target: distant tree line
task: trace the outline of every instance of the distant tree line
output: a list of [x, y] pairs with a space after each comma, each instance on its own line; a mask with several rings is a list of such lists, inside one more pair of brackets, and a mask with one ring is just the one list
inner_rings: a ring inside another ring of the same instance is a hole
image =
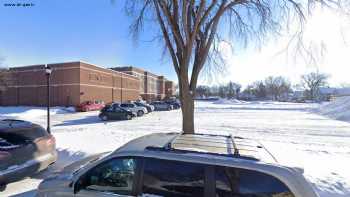
[[200, 98], [214, 97], [218, 97], [231, 99], [234, 98], [238, 99], [241, 91], [241, 87], [243, 87], [239, 84], [231, 81], [226, 84], [213, 86], [199, 85], [196, 89], [196, 96]]
[[265, 80], [261, 81], [257, 81], [252, 84], [247, 86], [245, 90], [243, 92], [245, 97], [255, 98], [258, 99], [283, 100], [287, 99], [289, 94], [293, 92], [291, 87], [291, 83], [285, 78], [281, 76], [277, 76], [277, 77], [270, 76], [265, 79]]
[[231, 81], [225, 84], [219, 85], [210, 86], [204, 85], [199, 85], [196, 89], [196, 97], [199, 98], [217, 97], [231, 99], [233, 98], [247, 100], [267, 100], [284, 101], [292, 99], [295, 97], [295, 90], [291, 87], [301, 87], [301, 90], [297, 90], [302, 92], [298, 99], [303, 100], [321, 100], [322, 96], [320, 90], [323, 87], [327, 87], [328, 83], [327, 82], [329, 76], [325, 74], [317, 72], [312, 72], [301, 76], [300, 84], [296, 84], [292, 86], [291, 82], [286, 78], [282, 76], [270, 76], [262, 80], [256, 81], [248, 85], [242, 90], [242, 86], [238, 83]]

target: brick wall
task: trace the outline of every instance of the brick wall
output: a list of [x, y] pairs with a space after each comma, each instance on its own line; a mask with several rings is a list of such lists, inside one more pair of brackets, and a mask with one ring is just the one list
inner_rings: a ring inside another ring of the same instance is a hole
[[[75, 106], [84, 101], [91, 100], [101, 100], [107, 103], [114, 101], [122, 101], [135, 100], [139, 98], [139, 90], [140, 82], [137, 77], [103, 68], [90, 64], [82, 62], [70, 62], [70, 63], [48, 64], [52, 68], [51, 81], [51, 106]], [[11, 84], [7, 84], [5, 88], [0, 90], [0, 105], [25, 105], [42, 106], [46, 105], [46, 76], [44, 70], [44, 65], [31, 66], [10, 68], [8, 71], [3, 71], [7, 76], [11, 76]]]

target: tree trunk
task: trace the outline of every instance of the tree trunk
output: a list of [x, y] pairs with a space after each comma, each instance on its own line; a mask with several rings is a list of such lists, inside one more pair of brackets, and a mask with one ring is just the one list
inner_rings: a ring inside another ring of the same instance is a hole
[[182, 99], [182, 115], [183, 119], [182, 121], [183, 123], [182, 128], [184, 133], [187, 134], [194, 134], [194, 100], [191, 95], [187, 96], [184, 96]]
[[194, 92], [191, 92], [188, 82], [187, 77], [184, 73], [182, 73], [182, 77], [179, 81], [179, 92], [181, 104], [182, 116], [182, 128], [184, 133], [187, 134], [194, 134], [194, 100], [193, 98]]

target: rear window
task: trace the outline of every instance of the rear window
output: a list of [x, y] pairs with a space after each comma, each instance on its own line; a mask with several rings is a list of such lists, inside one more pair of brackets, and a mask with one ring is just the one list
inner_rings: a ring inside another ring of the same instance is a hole
[[288, 189], [286, 185], [276, 178], [267, 174], [255, 171], [243, 169], [238, 169], [226, 167], [215, 167], [215, 173], [216, 195], [218, 197], [230, 197], [234, 196], [245, 197], [294, 197], [290, 190]]
[[38, 125], [30, 123], [31, 122], [16, 120], [4, 120], [0, 121], [2, 128], [0, 135], [1, 138], [6, 139], [11, 142], [15, 142], [16, 143], [27, 140], [31, 141], [41, 137], [47, 136], [48, 134], [46, 130], [42, 127]]
[[200, 197], [204, 196], [204, 188], [205, 170], [204, 165], [182, 162], [164, 160], [154, 159], [146, 159], [145, 164], [143, 179], [143, 185], [142, 190], [143, 194], [155, 195], [159, 196], [168, 197], [188, 197], [193, 196]]

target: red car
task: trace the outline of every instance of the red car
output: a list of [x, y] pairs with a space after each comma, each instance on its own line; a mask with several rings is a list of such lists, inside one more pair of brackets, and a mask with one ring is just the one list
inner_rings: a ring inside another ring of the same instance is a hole
[[94, 101], [96, 102], [91, 101], [88, 101], [84, 102], [78, 106], [78, 111], [84, 112], [91, 111], [96, 111], [100, 110], [105, 106], [103, 102], [101, 101]]

